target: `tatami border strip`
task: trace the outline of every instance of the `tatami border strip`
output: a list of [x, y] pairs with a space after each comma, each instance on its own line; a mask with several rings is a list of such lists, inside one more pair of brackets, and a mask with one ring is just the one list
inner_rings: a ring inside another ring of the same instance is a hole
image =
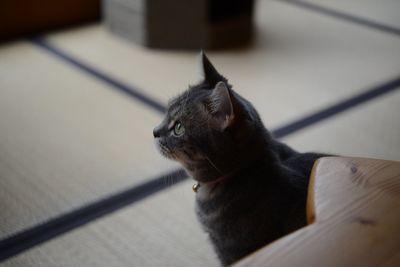
[[159, 102], [150, 97], [146, 95], [142, 92], [131, 85], [128, 85], [95, 68], [92, 67], [75, 58], [67, 53], [64, 52], [43, 39], [44, 38], [37, 37], [31, 39], [31, 42], [42, 49], [69, 64], [76, 67], [87, 74], [94, 77], [115, 89], [117, 89], [122, 92], [138, 100], [142, 103], [149, 106], [153, 109], [161, 113], [165, 112], [165, 106]]
[[[98, 218], [115, 211], [125, 206], [139, 201], [171, 186], [166, 183], [166, 179], [172, 179], [179, 183], [187, 178], [186, 173], [180, 169], [159, 177], [127, 190], [97, 201], [90, 204], [54, 218], [46, 222], [32, 227], [10, 236], [0, 241], [0, 261], [4, 260], [71, 230], [88, 223]], [[344, 111], [400, 88], [400, 76], [390, 81], [384, 83], [362, 93], [331, 106], [327, 108], [272, 131], [276, 138], [282, 138], [299, 130], [331, 117]], [[150, 107], [161, 113], [165, 111], [165, 106], [144, 95], [140, 91], [118, 81], [70, 56], [59, 49], [51, 45], [41, 38], [36, 38], [31, 41], [42, 48], [61, 59], [106, 83], [126, 93], [130, 96], [146, 104]]]
[[326, 119], [332, 117], [366, 102], [374, 99], [378, 97], [400, 88], [400, 75], [399, 77], [379, 85], [359, 94], [349, 98], [341, 101], [337, 103], [319, 111], [309, 115], [301, 118], [286, 125], [278, 128], [273, 131], [274, 137], [280, 138], [288, 135]]
[[380, 31], [395, 35], [400, 36], [400, 29], [395, 27], [376, 22], [368, 19], [345, 13], [329, 8], [324, 7], [316, 4], [304, 1], [294, 0], [280, 0], [278, 1], [289, 3], [301, 8], [307, 9], [311, 11], [319, 13], [345, 21], [346, 21], [366, 27]]
[[184, 170], [179, 169], [150, 180], [127, 190], [118, 193], [67, 213], [61, 215], [46, 222], [24, 230], [5, 239], [0, 242], [0, 261], [4, 260], [44, 242], [71, 230], [86, 224], [98, 218], [122, 208], [128, 205], [144, 199], [160, 191], [172, 187], [171, 181], [175, 185], [185, 180], [188, 176]]

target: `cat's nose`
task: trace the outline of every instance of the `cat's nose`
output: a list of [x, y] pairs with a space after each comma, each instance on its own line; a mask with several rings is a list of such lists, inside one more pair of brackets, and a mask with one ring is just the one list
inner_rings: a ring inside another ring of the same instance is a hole
[[154, 138], [156, 138], [160, 137], [160, 129], [161, 128], [158, 127], [154, 128], [153, 133]]

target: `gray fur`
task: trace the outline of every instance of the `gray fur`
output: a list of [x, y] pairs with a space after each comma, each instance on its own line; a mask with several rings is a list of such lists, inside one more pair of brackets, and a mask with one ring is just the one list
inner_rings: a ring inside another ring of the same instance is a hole
[[[202, 61], [204, 80], [197, 85], [190, 88], [181, 95], [170, 101], [165, 119], [154, 131], [154, 136], [162, 154], [169, 158], [179, 161], [200, 185], [199, 190], [196, 195], [196, 210], [199, 220], [208, 234], [218, 256], [224, 266], [231, 264], [251, 252], [297, 229], [306, 225], [306, 202], [308, 179], [314, 161], [324, 155], [312, 153], [299, 153], [274, 139], [265, 127], [253, 105], [236, 93], [226, 79], [218, 73], [206, 56], [202, 53]], [[174, 134], [174, 125], [178, 122], [185, 127], [185, 134], [179, 137]]]

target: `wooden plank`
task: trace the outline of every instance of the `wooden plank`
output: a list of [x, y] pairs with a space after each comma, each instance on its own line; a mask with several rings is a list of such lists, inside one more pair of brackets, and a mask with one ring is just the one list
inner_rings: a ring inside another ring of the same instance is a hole
[[277, 241], [239, 262], [235, 267], [254, 266], [385, 266], [400, 266], [400, 236], [397, 229], [400, 224], [400, 162], [360, 158], [329, 157], [319, 160], [315, 165], [311, 176], [310, 191], [308, 206], [308, 219], [311, 224]]

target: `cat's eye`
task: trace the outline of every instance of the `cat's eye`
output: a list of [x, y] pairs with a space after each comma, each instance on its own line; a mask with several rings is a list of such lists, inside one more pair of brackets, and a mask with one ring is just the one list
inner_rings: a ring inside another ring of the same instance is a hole
[[179, 122], [175, 123], [173, 130], [174, 135], [179, 136], [183, 135], [185, 133], [185, 129], [183, 125]]

